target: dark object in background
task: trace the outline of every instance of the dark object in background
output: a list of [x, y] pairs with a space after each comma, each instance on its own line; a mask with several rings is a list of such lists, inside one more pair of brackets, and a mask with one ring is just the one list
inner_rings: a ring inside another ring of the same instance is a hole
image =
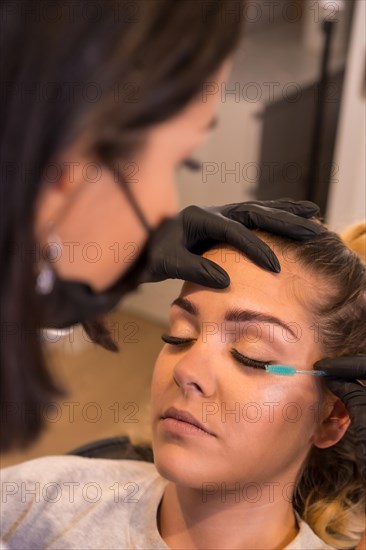
[[[325, 132], [325, 124], [326, 104], [328, 91], [329, 77], [329, 65], [332, 40], [335, 22], [334, 20], [324, 19], [322, 22], [322, 29], [324, 36], [324, 42], [321, 63], [321, 67], [319, 80], [316, 91], [316, 103], [315, 116], [309, 162], [308, 164], [307, 187], [307, 197], [312, 197], [319, 196], [318, 189], [322, 181], [320, 178], [321, 163], [320, 165], [321, 155], [321, 149], [323, 140], [327, 135]], [[338, 101], [338, 108], [335, 118], [337, 122], [339, 110], [340, 97], [337, 97]], [[340, 82], [340, 89], [336, 89], [339, 95], [343, 82]], [[332, 143], [334, 148], [335, 135]], [[329, 183], [329, 176], [326, 181]], [[324, 184], [320, 187], [324, 188]], [[326, 196], [324, 206], [325, 209]]]
[[[260, 200], [267, 199], [275, 199], [285, 196], [290, 196], [295, 200], [309, 200], [309, 178], [312, 146], [313, 142], [314, 121], [316, 113], [318, 84], [314, 83], [302, 89], [301, 99], [291, 102], [287, 98], [267, 105], [263, 113], [263, 134], [260, 155], [260, 164], [261, 168], [256, 198]], [[330, 182], [337, 178], [337, 168], [333, 162], [333, 157], [343, 84], [344, 69], [328, 78], [326, 100], [324, 104], [323, 123], [327, 131], [323, 133], [318, 153], [316, 173], [316, 185], [311, 190], [312, 199], [320, 208], [321, 216], [325, 213]]]
[[[327, 3], [321, 27], [323, 34], [323, 46], [316, 61], [316, 80], [302, 82], [299, 75], [294, 77], [292, 64], [285, 63], [279, 54], [272, 54], [274, 66], [279, 66], [278, 80], [281, 81], [281, 72], [285, 71], [297, 89], [293, 94], [279, 100], [267, 103], [258, 115], [263, 121], [260, 157], [260, 167], [256, 199], [277, 199], [283, 196], [290, 196], [296, 200], [309, 200], [315, 202], [320, 208], [321, 217], [325, 215], [329, 189], [331, 182], [338, 183], [338, 168], [333, 160], [343, 88], [348, 48], [350, 41], [355, 4], [355, 0], [347, 0], [343, 8]], [[298, 36], [302, 35], [300, 26], [292, 42], [288, 42], [287, 46], [294, 47], [296, 51], [295, 59], [301, 64], [303, 59], [304, 51], [300, 46]], [[339, 25], [343, 25], [345, 34], [344, 43], [340, 50], [336, 43], [338, 37], [333, 36]], [[299, 21], [281, 26], [285, 36], [290, 36]], [[308, 67], [312, 59], [306, 55]]]
[[86, 444], [66, 453], [68, 455], [75, 455], [90, 458], [117, 459], [139, 460], [142, 461], [153, 462], [153, 452], [151, 448], [148, 444], [142, 445], [136, 445], [132, 444], [128, 436], [117, 436], [99, 440]]

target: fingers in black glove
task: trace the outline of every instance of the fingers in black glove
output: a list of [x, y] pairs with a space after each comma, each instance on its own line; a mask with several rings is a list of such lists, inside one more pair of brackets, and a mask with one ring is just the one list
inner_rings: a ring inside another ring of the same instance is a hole
[[270, 247], [242, 224], [236, 221], [224, 216], [219, 212], [192, 206], [184, 210], [184, 215], [183, 223], [186, 230], [186, 245], [188, 249], [196, 254], [201, 254], [210, 248], [214, 243], [226, 243], [243, 252], [255, 263], [261, 267], [270, 271], [280, 272], [280, 265], [276, 256]]
[[257, 201], [248, 201], [247, 204], [256, 205], [262, 206], [270, 208], [283, 210], [295, 215], [299, 216], [303, 218], [309, 218], [318, 216], [320, 210], [318, 206], [314, 203], [310, 201], [296, 201], [290, 198], [284, 198], [279, 200]]
[[[177, 277], [183, 280], [187, 280], [196, 284], [216, 289], [225, 288], [230, 285], [230, 279], [226, 271], [213, 261], [193, 253], [183, 250], [179, 258], [179, 264], [176, 263]], [[165, 269], [169, 269], [168, 264]]]
[[212, 288], [226, 288], [230, 281], [227, 272], [206, 258], [197, 259], [199, 255], [208, 250], [216, 243], [225, 243], [234, 247], [245, 254], [257, 265], [272, 272], [280, 272], [280, 265], [276, 256], [269, 246], [249, 230], [255, 228], [300, 240], [313, 239], [323, 230], [320, 225], [308, 219], [318, 213], [318, 206], [308, 201], [293, 201], [289, 199], [274, 201], [251, 201], [242, 203], [225, 205], [221, 207], [200, 208], [196, 206], [187, 207], [174, 219], [166, 221], [157, 231], [151, 244], [148, 266], [140, 282], [149, 282], [160, 281], [170, 278], [180, 278]]
[[185, 244], [185, 238], [182, 215], [182, 213], [177, 218], [166, 220], [157, 230], [150, 244], [148, 255], [148, 262], [145, 270], [139, 279], [139, 284], [146, 282], [155, 282], [162, 281], [169, 278], [186, 280], [215, 289], [221, 288], [225, 288], [230, 284], [230, 280], [225, 270], [215, 263], [194, 253], [190, 252]]
[[279, 235], [303, 241], [311, 239], [323, 232], [323, 229], [321, 225], [306, 218], [317, 215], [319, 211], [317, 205], [308, 201], [291, 201], [289, 198], [277, 201], [267, 201], [259, 202], [253, 201], [236, 205], [231, 205], [223, 214], [231, 219], [236, 220], [250, 229], [258, 229]]
[[366, 380], [366, 354], [358, 354], [360, 355], [331, 358], [323, 358], [314, 364], [314, 368], [322, 370], [334, 377], [338, 377], [346, 379], [351, 379]]

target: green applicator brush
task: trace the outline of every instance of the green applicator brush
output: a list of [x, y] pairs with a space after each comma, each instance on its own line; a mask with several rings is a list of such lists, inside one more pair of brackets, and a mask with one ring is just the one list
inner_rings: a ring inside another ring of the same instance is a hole
[[296, 374], [306, 374], [316, 376], [327, 376], [327, 372], [320, 370], [310, 370], [296, 369], [295, 367], [278, 364], [265, 365], [265, 370], [270, 373], [283, 376], [292, 376]]

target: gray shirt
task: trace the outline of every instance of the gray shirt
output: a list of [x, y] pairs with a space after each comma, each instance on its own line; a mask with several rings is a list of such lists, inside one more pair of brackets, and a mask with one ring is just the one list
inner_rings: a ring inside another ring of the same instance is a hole
[[[167, 481], [159, 475], [154, 464], [132, 460], [91, 459], [77, 456], [51, 456], [36, 459], [14, 466], [0, 470], [1, 480], [1, 549], [29, 549], [120, 549], [168, 549], [157, 528], [157, 509], [162, 498]], [[332, 548], [319, 539], [305, 522], [300, 521], [300, 529], [296, 537], [284, 550], [328, 550]]]

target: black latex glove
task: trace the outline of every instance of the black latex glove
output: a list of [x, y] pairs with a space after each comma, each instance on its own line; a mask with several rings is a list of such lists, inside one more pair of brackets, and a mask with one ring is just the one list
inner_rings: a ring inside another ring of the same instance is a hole
[[[247, 228], [258, 228], [299, 240], [312, 239], [321, 232], [320, 226], [308, 219], [318, 213], [318, 207], [313, 203], [305, 201], [298, 202], [285, 199], [277, 201], [258, 202], [253, 201], [210, 208], [189, 207], [180, 212], [177, 217], [165, 221], [150, 235], [138, 257], [128, 270], [110, 287], [102, 292], [95, 293], [87, 284], [76, 281], [70, 281], [57, 277], [51, 293], [39, 296], [42, 314], [41, 327], [63, 328], [78, 323], [84, 323], [96, 320], [114, 308], [124, 296], [133, 290], [142, 282], [161, 281], [170, 278], [178, 278], [214, 288], [226, 288], [230, 282], [228, 275], [221, 267], [207, 259], [202, 258], [199, 254], [208, 249], [216, 242], [225, 242], [243, 251], [257, 264], [275, 272], [281, 270], [277, 258], [267, 245]], [[94, 332], [99, 334], [100, 330], [97, 326]]]
[[345, 405], [349, 413], [354, 430], [356, 442], [356, 454], [358, 467], [362, 477], [366, 481], [366, 386], [356, 380], [366, 380], [366, 355], [358, 355], [353, 357], [326, 358], [315, 363], [314, 368], [327, 371], [330, 374], [334, 374], [335, 377], [324, 377], [327, 386]]
[[265, 269], [276, 272], [280, 272], [280, 265], [275, 255], [267, 245], [249, 230], [255, 228], [299, 240], [307, 240], [313, 238], [322, 232], [321, 226], [306, 218], [317, 215], [319, 211], [317, 205], [308, 201], [294, 201], [287, 198], [275, 201], [251, 201], [217, 207], [203, 208], [190, 206], [181, 211], [176, 218], [166, 221], [158, 230], [154, 236], [148, 256], [148, 265], [140, 282], [153, 282], [176, 278], [186, 280], [212, 288], [225, 288], [231, 282], [226, 272], [216, 264], [208, 259], [203, 258], [199, 255], [209, 249], [214, 243], [225, 242], [243, 252], [255, 263]]

